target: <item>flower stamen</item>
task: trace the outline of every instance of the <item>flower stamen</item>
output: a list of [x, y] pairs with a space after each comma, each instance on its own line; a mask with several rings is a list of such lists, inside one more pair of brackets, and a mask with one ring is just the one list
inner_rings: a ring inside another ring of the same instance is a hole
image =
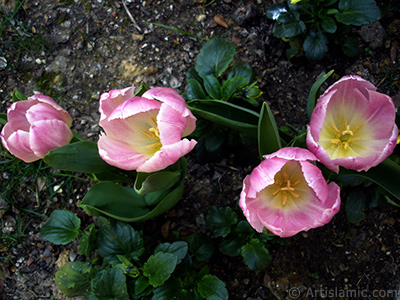
[[343, 129], [341, 132], [335, 125], [331, 125], [332, 129], [334, 130], [336, 134], [335, 138], [330, 140], [330, 143], [334, 145], [332, 145], [333, 149], [335, 146], [341, 148], [342, 146], [344, 150], [348, 149], [350, 146], [351, 142], [362, 140], [359, 138], [353, 138], [354, 134], [357, 132], [360, 127], [360, 126], [355, 127], [352, 131], [349, 125], [348, 126], [347, 120], [345, 120]]
[[283, 172], [284, 181], [279, 180], [279, 179], [275, 180], [275, 184], [278, 188], [271, 194], [274, 196], [281, 192], [282, 192], [281, 196], [281, 200], [282, 206], [286, 205], [288, 200], [288, 196], [293, 196], [291, 197], [298, 198], [299, 194], [294, 191], [297, 190], [293, 187], [295, 186], [301, 182], [301, 180], [298, 180], [293, 183], [291, 182], [287, 173]]

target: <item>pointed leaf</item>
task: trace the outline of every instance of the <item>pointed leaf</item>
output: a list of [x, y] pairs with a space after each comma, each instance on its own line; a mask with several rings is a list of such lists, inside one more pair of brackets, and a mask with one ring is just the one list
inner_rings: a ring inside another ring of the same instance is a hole
[[135, 92], [135, 96], [141, 97], [144, 93], [150, 89], [150, 88], [145, 82], [141, 82], [139, 87]]
[[281, 143], [278, 129], [276, 124], [275, 119], [270, 109], [268, 103], [264, 102], [261, 109], [258, 127], [258, 140], [259, 154], [262, 159], [263, 154], [264, 155], [272, 153], [278, 150], [282, 147]]
[[78, 235], [81, 222], [79, 218], [72, 212], [65, 210], [54, 210], [47, 221], [43, 225], [41, 228], [40, 233], [44, 238], [53, 243], [57, 245], [64, 245], [76, 239]]
[[307, 105], [307, 113], [310, 120], [311, 116], [311, 115], [315, 107], [317, 101], [320, 96], [320, 89], [322, 85], [326, 80], [330, 76], [333, 74], [334, 70], [331, 70], [326, 74], [323, 72], [318, 76], [315, 82], [311, 88], [309, 93]]
[[[172, 171], [162, 171], [155, 173], [149, 174], [147, 173], [138, 173], [135, 183], [135, 188], [139, 194], [144, 195], [153, 192], [162, 190], [166, 190], [174, 186], [179, 180], [181, 176], [179, 171], [170, 172]], [[142, 174], [146, 177], [144, 179], [142, 182]]]
[[208, 98], [203, 89], [201, 85], [198, 81], [194, 79], [189, 79], [186, 88], [186, 92], [188, 100], [204, 99]]
[[223, 83], [222, 88], [222, 100], [226, 100], [225, 101], [229, 100], [234, 93], [239, 91], [246, 86], [248, 80], [244, 77], [238, 76], [227, 80]]
[[24, 94], [17, 89], [15, 89], [12, 93], [12, 98], [13, 102], [16, 102], [26, 100], [28, 99]]
[[221, 38], [215, 38], [206, 43], [201, 49], [197, 57], [196, 62], [196, 70], [203, 79], [207, 76], [211, 75], [217, 78], [221, 76], [224, 71], [228, 68], [234, 57], [236, 51], [234, 43], [225, 39]]
[[96, 239], [97, 237], [95, 229], [95, 226], [92, 222], [89, 226], [87, 231], [85, 231], [81, 238], [81, 240], [78, 246], [78, 252], [83, 255], [84, 255], [89, 258], [96, 247]]

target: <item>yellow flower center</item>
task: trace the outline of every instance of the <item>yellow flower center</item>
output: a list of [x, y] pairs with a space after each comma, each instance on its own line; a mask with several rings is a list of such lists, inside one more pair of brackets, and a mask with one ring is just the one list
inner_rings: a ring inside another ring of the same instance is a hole
[[143, 134], [152, 139], [156, 141], [155, 142], [146, 146], [146, 148], [151, 149], [155, 150], [153, 151], [155, 152], [161, 149], [162, 145], [160, 141], [159, 134], [158, 125], [155, 119], [153, 118], [151, 118], [152, 122], [154, 126], [149, 128], [147, 131], [143, 130], [142, 131]]
[[343, 130], [340, 130], [334, 125], [331, 126], [335, 133], [335, 138], [334, 138], [330, 140], [331, 146], [333, 148], [342, 148], [345, 150], [347, 150], [352, 142], [362, 140], [359, 138], [355, 138], [354, 136], [359, 128], [361, 127], [359, 126], [355, 127], [352, 131], [347, 123], [347, 120], [345, 120]]
[[[281, 198], [281, 202], [282, 206], [285, 206], [288, 201], [288, 196], [296, 198], [300, 197], [298, 193], [296, 193], [296, 189], [295, 186], [299, 184], [302, 180], [298, 180], [294, 182], [291, 182], [287, 173], [283, 171], [283, 177], [284, 178], [279, 179], [275, 178], [274, 186], [275, 190], [272, 194], [274, 196], [278, 194], [280, 194]], [[277, 175], [280, 175], [281, 178], [282, 176], [280, 173], [279, 171]]]

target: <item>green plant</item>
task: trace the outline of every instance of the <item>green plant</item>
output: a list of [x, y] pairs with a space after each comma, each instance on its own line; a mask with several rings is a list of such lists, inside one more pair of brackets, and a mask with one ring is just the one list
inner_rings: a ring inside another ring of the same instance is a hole
[[286, 52], [286, 57], [290, 58], [304, 54], [309, 60], [314, 61], [320, 60], [327, 54], [329, 41], [339, 45], [344, 53], [351, 57], [359, 55], [359, 48], [357, 43], [350, 35], [351, 26], [359, 26], [372, 23], [378, 20], [381, 16], [381, 11], [374, 0], [313, 0], [291, 1], [287, 0], [287, 3], [277, 3], [270, 6], [265, 15], [270, 19], [276, 21], [273, 28], [273, 35], [290, 43], [290, 47]]
[[55, 244], [67, 244], [80, 236], [79, 253], [89, 259], [85, 261], [70, 262], [59, 269], [56, 274], [56, 284], [61, 291], [68, 296], [86, 296], [86, 299], [156, 299], [160, 300], [179, 299], [195, 299], [219, 300], [228, 299], [228, 294], [224, 283], [217, 277], [210, 274], [207, 266], [201, 267], [195, 267], [193, 262], [197, 260], [204, 262], [212, 256], [212, 248], [207, 246], [207, 242], [201, 235], [194, 235], [187, 241], [175, 241], [171, 243], [159, 243], [152, 252], [141, 233], [125, 223], [112, 221], [102, 217], [98, 217], [98, 227], [91, 223], [85, 231], [80, 231], [80, 220], [74, 213], [63, 210], [55, 210], [41, 229], [41, 235]]

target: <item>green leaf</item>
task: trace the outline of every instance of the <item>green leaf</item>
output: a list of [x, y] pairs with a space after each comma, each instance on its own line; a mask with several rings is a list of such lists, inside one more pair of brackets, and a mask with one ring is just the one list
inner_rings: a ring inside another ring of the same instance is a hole
[[128, 224], [121, 222], [110, 223], [107, 219], [100, 217], [98, 220], [99, 225], [98, 240], [98, 254], [103, 257], [105, 261], [111, 264], [119, 264], [120, 260], [116, 255], [124, 255], [128, 259], [136, 259], [144, 253], [143, 240], [138, 232], [137, 232]]
[[26, 100], [28, 99], [24, 94], [17, 89], [15, 89], [12, 93], [12, 98], [13, 102], [16, 102]]
[[238, 220], [237, 215], [230, 207], [220, 207], [212, 206], [207, 214], [206, 219], [206, 225], [213, 231], [216, 236], [225, 237], [231, 232], [231, 226], [236, 224]]
[[188, 100], [204, 99], [208, 98], [203, 89], [201, 85], [198, 81], [194, 79], [189, 79], [186, 88], [186, 92]]
[[158, 245], [154, 251], [154, 255], [155, 254], [159, 252], [170, 253], [176, 256], [178, 260], [177, 259], [177, 263], [178, 265], [181, 261], [186, 255], [188, 251], [188, 244], [184, 241], [177, 241], [171, 244], [169, 243], [163, 243]]
[[311, 61], [318, 61], [322, 59], [328, 51], [328, 40], [324, 33], [323, 32], [319, 32], [311, 31], [306, 37], [303, 44], [303, 48], [305, 53], [306, 58], [310, 60]]
[[275, 37], [280, 38], [289, 38], [297, 36], [305, 32], [306, 28], [304, 22], [300, 20], [300, 14], [294, 11], [288, 12], [282, 12], [276, 22], [273, 28], [273, 33]]
[[273, 20], [277, 20], [282, 13], [287, 12], [287, 9], [284, 3], [276, 3], [271, 5], [270, 5], [267, 10], [266, 13], [267, 18]]
[[360, 222], [365, 219], [366, 215], [364, 214], [364, 210], [366, 206], [367, 202], [367, 198], [362, 188], [352, 188], [349, 192], [346, 197], [345, 206], [345, 210], [347, 218], [351, 223], [355, 224]]
[[162, 190], [166, 190], [174, 186], [180, 179], [181, 175], [179, 171], [161, 171], [154, 173], [137, 173], [135, 184], [135, 188], [139, 194], [144, 195], [153, 192]]
[[213, 76], [217, 78], [221, 76], [224, 71], [228, 68], [234, 57], [236, 51], [234, 43], [225, 39], [221, 38], [215, 38], [206, 43], [201, 49], [196, 59], [196, 70], [203, 79], [209, 75]]
[[234, 93], [241, 90], [245, 87], [247, 83], [247, 79], [244, 77], [239, 76], [241, 77], [234, 77], [225, 81], [222, 86], [222, 100], [226, 100], [225, 101], [229, 100]]
[[47, 221], [43, 225], [41, 228], [40, 233], [44, 238], [53, 243], [57, 245], [64, 245], [76, 239], [78, 235], [81, 222], [79, 218], [73, 213], [69, 211], [65, 210], [54, 210]]
[[189, 243], [189, 250], [198, 261], [206, 261], [211, 258], [212, 254], [213, 254], [214, 248], [213, 244], [208, 237], [203, 234], [197, 232], [190, 238]]
[[356, 40], [350, 37], [346, 37], [343, 44], [342, 45], [342, 50], [344, 54], [350, 57], [355, 57], [359, 55], [360, 51], [359, 46]]
[[242, 247], [241, 255], [242, 255], [245, 264], [252, 270], [262, 270], [270, 264], [272, 257], [269, 252], [266, 248], [264, 244], [257, 239], [253, 239]]
[[98, 299], [103, 300], [129, 300], [128, 290], [127, 292], [126, 278], [121, 269], [115, 267], [110, 269], [102, 270], [98, 273], [96, 275], [92, 282], [92, 289], [94, 294]]
[[71, 297], [85, 295], [89, 292], [90, 286], [90, 280], [89, 271], [91, 268], [89, 262], [83, 262], [78, 261], [74, 262], [69, 262], [58, 270], [55, 275], [55, 282], [60, 291], [67, 296]]
[[327, 32], [332, 34], [336, 32], [337, 28], [336, 22], [333, 18], [327, 17], [322, 20], [321, 25], [322, 29]]
[[169, 278], [176, 267], [177, 261], [178, 259], [176, 255], [169, 253], [159, 252], [149, 257], [148, 261], [144, 264], [143, 269], [143, 274], [149, 278], [149, 283], [154, 287], [158, 287], [164, 284], [165, 281]]
[[278, 150], [282, 147], [278, 129], [276, 124], [275, 119], [267, 103], [264, 101], [261, 109], [260, 116], [258, 126], [258, 139], [259, 153], [260, 157], [267, 154], [270, 154]]
[[144, 93], [150, 89], [150, 87], [146, 84], [147, 83], [141, 82], [139, 87], [135, 92], [135, 96], [141, 97]]
[[148, 279], [146, 276], [142, 275], [140, 276], [139, 276], [135, 282], [134, 286], [134, 290], [135, 294], [139, 295], [140, 294], [145, 291], [150, 284]]
[[226, 136], [226, 135], [223, 131], [216, 129], [210, 134], [205, 137], [205, 146], [208, 152], [212, 152], [217, 150], [221, 147], [225, 140]]
[[183, 288], [182, 280], [180, 278], [172, 277], [171, 277], [165, 284], [159, 287], [154, 291], [154, 295], [152, 299], [153, 300], [172, 300], [170, 299], [179, 300], [183, 300], [194, 299], [194, 297], [190, 297], [188, 291], [184, 289]]
[[228, 298], [228, 292], [225, 286], [224, 282], [221, 281], [218, 277], [208, 274], [207, 273], [197, 285], [197, 290], [201, 297], [202, 297], [208, 300], [227, 300]]
[[87, 173], [98, 173], [117, 169], [109, 165], [99, 156], [97, 143], [90, 141], [83, 141], [66, 145], [49, 151], [47, 155], [42, 158], [46, 164], [56, 169], [67, 171]]
[[92, 222], [89, 226], [87, 231], [85, 231], [81, 238], [81, 240], [78, 246], [78, 252], [82, 255], [84, 255], [89, 258], [96, 247], [96, 239], [97, 237], [95, 229], [95, 226]]
[[1, 125], [5, 125], [7, 122], [7, 114], [5, 113], [0, 113], [0, 123]]
[[326, 74], [323, 72], [318, 76], [315, 82], [311, 88], [309, 93], [307, 105], [307, 110], [308, 118], [311, 119], [311, 115], [315, 107], [317, 101], [320, 96], [320, 89], [322, 85], [326, 80], [326, 79], [333, 74], [334, 70], [331, 70]]
[[244, 246], [245, 239], [244, 239], [240, 236], [236, 236], [228, 239], [224, 239], [219, 245], [219, 250], [220, 250], [222, 254], [233, 257], [240, 255], [242, 246]]
[[188, 107], [194, 114], [214, 123], [223, 126], [230, 128], [249, 135], [255, 137], [257, 136], [257, 127], [259, 115], [253, 111], [233, 104], [228, 102], [217, 100], [202, 100], [200, 101], [194, 101], [188, 102]]
[[211, 75], [209, 75], [203, 78], [203, 82], [206, 92], [210, 95], [212, 99], [219, 100], [221, 99], [221, 87], [219, 82], [218, 79]]
[[228, 75], [228, 79], [231, 79], [235, 77], [242, 77], [246, 78], [246, 84], [250, 84], [251, 81], [253, 77], [253, 72], [252, 68], [249, 64], [242, 62], [235, 62], [232, 69], [229, 73]]
[[372, 23], [379, 20], [381, 14], [379, 9], [374, 0], [339, 0], [339, 10], [340, 12], [335, 15], [337, 21], [342, 23], [346, 25], [352, 25], [359, 26]]

